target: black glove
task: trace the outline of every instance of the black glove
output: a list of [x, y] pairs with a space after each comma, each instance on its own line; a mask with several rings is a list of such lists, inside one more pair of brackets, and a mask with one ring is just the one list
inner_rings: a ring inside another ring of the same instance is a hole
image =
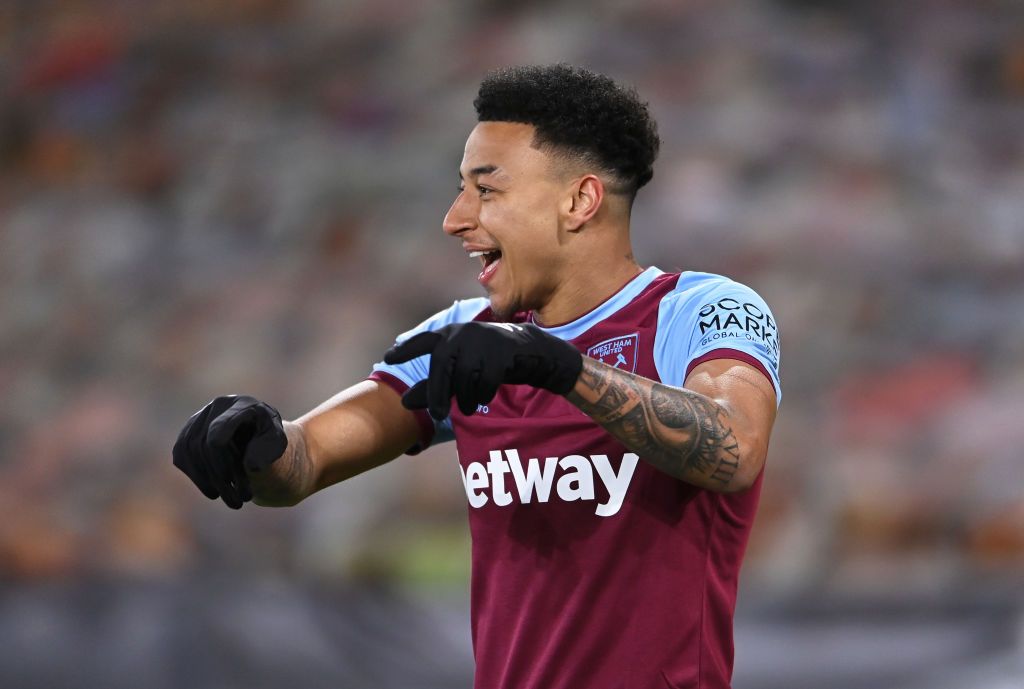
[[532, 325], [522, 324], [472, 322], [445, 326], [435, 331], [420, 333], [388, 350], [384, 359], [387, 364], [402, 363], [427, 354], [431, 355], [429, 377], [411, 387], [402, 397], [403, 406], [410, 409], [427, 409], [434, 419], [441, 420], [449, 415], [452, 395], [456, 397], [459, 410], [467, 416], [476, 412], [478, 405], [490, 403], [501, 384], [526, 384], [564, 395], [574, 387], [582, 369], [582, 355], [572, 345]]
[[211, 499], [221, 498], [230, 508], [237, 509], [253, 498], [246, 471], [256, 473], [267, 467], [283, 454], [287, 446], [287, 440], [280, 415], [274, 408], [251, 397], [230, 395], [217, 397], [190, 418], [178, 436], [172, 451], [173, 463], [191, 479], [205, 496]]

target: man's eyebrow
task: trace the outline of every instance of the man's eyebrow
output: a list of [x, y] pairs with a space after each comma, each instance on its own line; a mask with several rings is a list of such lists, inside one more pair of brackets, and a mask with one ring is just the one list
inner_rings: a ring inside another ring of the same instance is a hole
[[[473, 168], [469, 171], [468, 176], [475, 177], [486, 174], [490, 174], [499, 170], [498, 166], [491, 164], [493, 165], [484, 165]], [[464, 179], [464, 178], [460, 169], [459, 174], [460, 179]]]

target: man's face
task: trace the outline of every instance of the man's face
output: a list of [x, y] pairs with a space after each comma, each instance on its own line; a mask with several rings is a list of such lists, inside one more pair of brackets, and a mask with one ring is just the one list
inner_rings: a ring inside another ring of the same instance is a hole
[[499, 317], [507, 319], [516, 311], [541, 308], [557, 286], [562, 273], [565, 252], [561, 251], [559, 216], [560, 204], [566, 192], [565, 179], [560, 179], [558, 163], [547, 153], [531, 146], [535, 131], [532, 125], [502, 122], [482, 122], [477, 125], [468, 137], [460, 170], [460, 192], [445, 217], [443, 224], [445, 232], [460, 239], [466, 251], [474, 256], [481, 270], [478, 279], [489, 294], [492, 308]]

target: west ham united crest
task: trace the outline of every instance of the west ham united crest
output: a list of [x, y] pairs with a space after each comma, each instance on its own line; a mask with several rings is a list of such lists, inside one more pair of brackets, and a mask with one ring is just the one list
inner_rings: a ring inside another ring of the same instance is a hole
[[606, 340], [589, 348], [587, 352], [587, 356], [618, 369], [634, 373], [637, 365], [638, 333], [622, 336]]

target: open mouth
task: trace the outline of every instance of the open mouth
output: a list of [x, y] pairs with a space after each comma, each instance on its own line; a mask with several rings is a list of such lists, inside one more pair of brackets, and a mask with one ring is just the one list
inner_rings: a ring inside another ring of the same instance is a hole
[[478, 281], [485, 285], [490, 281], [499, 266], [503, 253], [499, 250], [490, 250], [488, 251], [474, 251], [468, 255], [473, 258], [481, 257], [483, 268], [478, 277]]
[[485, 269], [491, 264], [500, 259], [502, 254], [500, 250], [493, 250], [489, 251], [474, 251], [469, 254], [470, 258], [482, 257], [483, 261], [483, 266]]

